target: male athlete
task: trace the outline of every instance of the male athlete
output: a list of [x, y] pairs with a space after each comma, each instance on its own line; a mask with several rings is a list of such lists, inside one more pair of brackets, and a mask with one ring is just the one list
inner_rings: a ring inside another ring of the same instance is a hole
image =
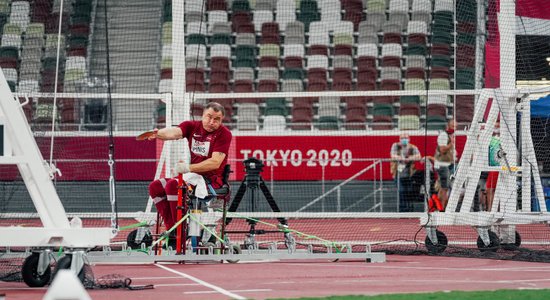
[[[205, 106], [201, 121], [184, 121], [176, 127], [159, 129], [155, 129], [153, 135], [147, 139], [152, 140], [156, 138], [163, 140], [175, 140], [187, 138], [191, 155], [190, 163], [181, 161], [176, 166], [176, 171], [182, 174], [185, 181], [197, 174], [201, 175], [211, 184], [213, 188], [220, 188], [223, 184], [222, 179], [222, 173], [227, 162], [227, 158], [232, 136], [231, 131], [221, 124], [225, 114], [224, 107], [218, 103], [214, 102], [210, 102]], [[173, 227], [177, 221], [177, 178], [162, 178], [152, 182], [149, 186], [149, 193], [153, 200], [157, 209], [164, 221], [167, 230]]]

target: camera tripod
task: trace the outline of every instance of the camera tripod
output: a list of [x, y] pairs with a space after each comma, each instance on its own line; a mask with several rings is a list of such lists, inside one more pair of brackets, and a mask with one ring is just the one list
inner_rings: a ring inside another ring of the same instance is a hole
[[[261, 161], [255, 158], [249, 158], [243, 162], [245, 166], [246, 174], [227, 212], [236, 212], [244, 196], [249, 189], [251, 193], [251, 211], [256, 212], [256, 201], [255, 197], [257, 189], [260, 188], [268, 204], [273, 212], [281, 212], [279, 207], [260, 174], [264, 165]], [[258, 245], [255, 240], [255, 236], [260, 234], [284, 232], [285, 244], [289, 247], [295, 247], [295, 241], [290, 233], [283, 230], [288, 227], [288, 221], [284, 218], [277, 218], [281, 226], [282, 230], [270, 230], [256, 229], [257, 220], [249, 218], [247, 218], [247, 222], [251, 228], [247, 231], [226, 231], [225, 233], [247, 234], [244, 244], [247, 249], [257, 249]], [[228, 217], [225, 220], [226, 227], [232, 220], [232, 218]]]

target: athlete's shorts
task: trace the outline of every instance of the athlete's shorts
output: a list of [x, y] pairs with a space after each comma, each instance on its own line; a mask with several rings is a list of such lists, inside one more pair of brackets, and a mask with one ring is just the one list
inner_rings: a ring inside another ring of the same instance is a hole
[[437, 169], [437, 173], [439, 178], [440, 186], [443, 189], [447, 189], [449, 188], [450, 174], [450, 168], [448, 167], [441, 167]]

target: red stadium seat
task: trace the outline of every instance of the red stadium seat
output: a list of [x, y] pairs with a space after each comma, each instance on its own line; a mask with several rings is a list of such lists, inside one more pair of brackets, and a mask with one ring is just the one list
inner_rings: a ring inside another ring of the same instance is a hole
[[278, 90], [278, 81], [276, 80], [260, 80], [258, 84], [258, 92], [277, 92]]
[[283, 61], [283, 64], [285, 68], [294, 68], [303, 69], [303, 58], [298, 56], [288, 56], [290, 57], [285, 57]]
[[350, 108], [348, 107], [345, 114], [345, 121], [346, 123], [345, 128], [349, 130], [362, 130], [366, 129], [366, 116], [367, 112], [365, 107], [352, 107]]
[[449, 79], [450, 77], [450, 72], [449, 68], [445, 67], [432, 67], [430, 74], [430, 78], [432, 79], [437, 78]]
[[353, 54], [353, 49], [352, 45], [342, 44], [338, 44], [340, 45], [335, 45], [334, 50], [334, 55], [345, 55], [352, 56]]
[[372, 125], [372, 129], [377, 130], [392, 130], [393, 128], [393, 120], [391, 116], [379, 115], [377, 116], [373, 116]]
[[228, 69], [224, 69], [223, 68], [219, 69], [211, 69], [210, 74], [210, 81], [213, 82], [229, 82], [231, 77], [230, 72]]
[[172, 69], [170, 68], [168, 69], [162, 69], [161, 72], [161, 77], [159, 78], [164, 79], [172, 79]]
[[212, 93], [226, 93], [230, 92], [230, 89], [228, 81], [217, 81], [211, 80], [209, 86], [209, 92]]
[[291, 111], [292, 119], [292, 123], [302, 123], [300, 124], [294, 124], [290, 127], [294, 130], [307, 130], [311, 129], [311, 124], [313, 120], [313, 111], [311, 107], [293, 107]]
[[399, 115], [411, 115], [420, 116], [420, 107], [418, 104], [408, 103], [406, 104], [401, 104], [400, 108]]
[[363, 11], [361, 10], [346, 10], [344, 16], [343, 20], [352, 22], [354, 26], [354, 31], [357, 31], [359, 26], [360, 22], [363, 21]]
[[210, 62], [210, 66], [211, 68], [220, 69], [225, 69], [229, 70], [230, 68], [230, 63], [229, 58], [225, 57], [212, 57]]
[[270, 67], [277, 68], [279, 67], [279, 64], [278, 57], [267, 56], [263, 56], [262, 58], [261, 56], [258, 63], [260, 68], [266, 68]]
[[446, 117], [447, 113], [447, 106], [443, 104], [435, 104], [431, 103], [433, 104], [428, 104], [426, 110], [426, 115], [429, 116], [434, 116], [434, 115], [438, 116], [442, 116]]
[[421, 79], [425, 80], [426, 78], [425, 70], [423, 68], [419, 68], [411, 67], [413, 68], [408, 68], [406, 71], [406, 75], [404, 76], [408, 79], [413, 78]]
[[209, 11], [218, 10], [227, 11], [227, 5], [226, 0], [208, 0], [207, 5], [207, 10]]

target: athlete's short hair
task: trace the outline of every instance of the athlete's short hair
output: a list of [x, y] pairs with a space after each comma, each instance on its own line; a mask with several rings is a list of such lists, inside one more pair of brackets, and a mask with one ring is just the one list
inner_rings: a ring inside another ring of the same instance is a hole
[[222, 105], [217, 102], [210, 102], [205, 106], [204, 110], [210, 109], [210, 108], [214, 110], [215, 112], [219, 112], [221, 111], [223, 116], [225, 116], [225, 109]]

